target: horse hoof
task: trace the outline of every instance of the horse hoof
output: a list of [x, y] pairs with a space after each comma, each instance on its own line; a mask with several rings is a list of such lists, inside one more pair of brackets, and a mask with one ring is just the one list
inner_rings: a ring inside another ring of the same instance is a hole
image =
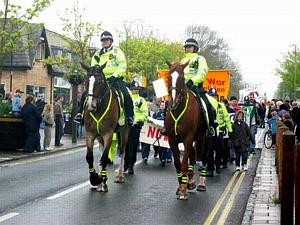
[[206, 186], [202, 185], [198, 185], [196, 190], [201, 192], [205, 192], [206, 190]]
[[188, 200], [188, 195], [185, 193], [179, 193], [179, 195], [177, 197], [178, 200]]
[[102, 181], [98, 174], [96, 173], [91, 173], [90, 176], [90, 181], [91, 185], [95, 186], [99, 185]]
[[116, 176], [114, 182], [117, 183], [124, 183], [124, 176]]
[[187, 188], [188, 190], [192, 190], [195, 189], [196, 186], [195, 181], [194, 181], [187, 183]]
[[102, 184], [98, 184], [100, 185], [97, 185], [96, 190], [97, 192], [101, 192], [102, 188]]
[[177, 188], [176, 193], [176, 195], [179, 195], [180, 190], [181, 189]]
[[108, 189], [107, 184], [103, 184], [102, 187], [101, 192], [108, 192]]

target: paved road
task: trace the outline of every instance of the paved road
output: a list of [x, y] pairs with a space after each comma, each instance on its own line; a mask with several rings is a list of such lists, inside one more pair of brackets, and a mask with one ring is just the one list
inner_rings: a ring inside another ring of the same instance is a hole
[[[48, 224], [58, 225], [89, 224], [170, 224], [174, 225], [211, 224], [240, 224], [243, 216], [253, 180], [254, 171], [258, 160], [259, 154], [254, 155], [250, 162], [249, 171], [245, 173], [235, 173], [232, 165], [227, 169], [223, 169], [222, 174], [211, 178], [207, 178], [207, 192], [201, 193], [194, 191], [190, 192], [188, 201], [180, 201], [176, 199], [175, 192], [177, 185], [175, 170], [171, 163], [164, 168], [159, 167], [159, 159], [151, 158], [147, 165], [141, 162], [136, 165], [134, 175], [126, 175], [126, 184], [113, 184], [114, 171], [118, 165], [109, 166], [109, 193], [99, 193], [87, 183], [88, 173], [84, 149], [78, 150], [19, 162], [6, 167], [0, 167], [0, 196], [1, 200], [0, 211], [0, 225], [27, 224], [33, 225]], [[98, 153], [95, 158], [99, 157]]]

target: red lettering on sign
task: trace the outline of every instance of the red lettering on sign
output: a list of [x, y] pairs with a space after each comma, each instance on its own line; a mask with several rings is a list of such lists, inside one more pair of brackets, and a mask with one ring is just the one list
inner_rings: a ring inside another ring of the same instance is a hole
[[207, 80], [209, 84], [210, 85], [214, 85], [215, 83], [215, 79], [213, 78], [208, 78]]
[[168, 136], [162, 136], [165, 138], [162, 140], [167, 141], [168, 141]]
[[147, 137], [155, 138], [154, 137], [156, 129], [156, 127], [149, 126], [148, 133], [147, 132]]

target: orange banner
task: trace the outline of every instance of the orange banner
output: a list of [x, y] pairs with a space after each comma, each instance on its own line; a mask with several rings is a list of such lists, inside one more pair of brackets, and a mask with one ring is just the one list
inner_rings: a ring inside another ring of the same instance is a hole
[[219, 96], [220, 101], [223, 98], [227, 99], [228, 97], [230, 86], [230, 74], [228, 70], [209, 70], [205, 80], [203, 83], [203, 87], [208, 91], [211, 87], [215, 88]]

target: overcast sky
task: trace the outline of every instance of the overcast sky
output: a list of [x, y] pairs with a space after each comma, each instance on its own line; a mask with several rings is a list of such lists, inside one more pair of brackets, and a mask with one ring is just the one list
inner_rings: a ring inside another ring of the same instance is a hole
[[[120, 28], [123, 20], [132, 20], [141, 19], [158, 31], [161, 37], [166, 37], [171, 40], [183, 41], [185, 27], [192, 24], [205, 25], [218, 32], [219, 36], [223, 37], [229, 44], [231, 57], [240, 64], [243, 79], [251, 83], [261, 83], [270, 98], [279, 80], [274, 74], [274, 70], [278, 65], [277, 59], [282, 59], [283, 53], [294, 48], [291, 44], [297, 44], [299, 49], [300, 43], [300, 0], [191, 0], [187, 1], [183, 0], [108, 0], [104, 1], [100, 0], [84, 0], [79, 4], [86, 9], [86, 19], [92, 22], [96, 22], [103, 21], [104, 29], [115, 32], [115, 29]], [[62, 14], [65, 8], [73, 5], [76, 0], [54, 0], [51, 6], [42, 13], [37, 21], [45, 23], [47, 29], [60, 32], [61, 30], [60, 22], [58, 18], [58, 13]], [[31, 0], [22, 0], [23, 4], [27, 6], [33, 1]]]

